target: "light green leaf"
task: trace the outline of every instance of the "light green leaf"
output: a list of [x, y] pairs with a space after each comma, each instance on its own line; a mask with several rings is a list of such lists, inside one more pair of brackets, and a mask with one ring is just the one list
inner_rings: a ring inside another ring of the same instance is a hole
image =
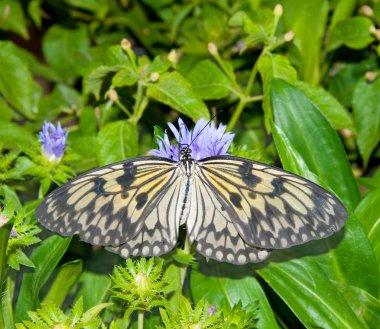
[[26, 117], [32, 119], [37, 111], [38, 91], [39, 87], [35, 83], [31, 74], [28, 68], [21, 58], [20, 58], [13, 53], [13, 46], [9, 43], [5, 42], [0, 44], [0, 92], [7, 101]]
[[278, 78], [286, 81], [292, 84], [296, 84], [297, 80], [297, 72], [291, 65], [288, 58], [282, 55], [274, 54], [270, 53], [266, 53], [259, 58], [258, 64], [258, 68], [263, 82], [264, 94], [263, 106], [266, 126], [267, 130], [270, 130], [270, 122], [272, 117], [271, 98], [271, 86], [272, 80]]
[[0, 137], [1, 143], [5, 146], [9, 147], [16, 146], [27, 146], [32, 144], [34, 140], [34, 136], [27, 128], [23, 127], [11, 122], [6, 122], [0, 121]]
[[298, 81], [296, 85], [298, 89], [302, 91], [305, 95], [309, 97], [329, 121], [332, 126], [336, 129], [348, 128], [352, 131], [355, 129], [352, 119], [347, 110], [340, 104], [336, 98], [323, 88], [318, 87], [314, 87], [302, 81]]
[[[252, 274], [252, 266], [239, 267], [239, 271], [236, 271], [236, 267], [232, 265], [213, 262], [201, 263], [201, 269], [193, 269], [191, 273], [191, 291], [195, 304], [203, 299], [217, 308], [223, 308], [226, 310], [231, 310], [236, 305], [241, 302], [243, 309], [249, 312], [255, 312], [259, 320], [256, 326], [257, 329], [272, 328], [279, 328], [276, 321], [272, 310], [265, 294], [258, 281]], [[223, 272], [223, 276], [219, 275]]]
[[201, 118], [209, 119], [210, 115], [206, 106], [203, 102], [194, 92], [190, 84], [183, 76], [176, 72], [171, 72], [169, 73], [165, 73], [161, 75], [157, 83], [151, 84], [148, 86], [147, 95], [152, 98], [173, 108], [181, 113], [190, 117], [195, 121]]
[[357, 316], [367, 323], [369, 328], [377, 328], [380, 322], [380, 301], [376, 298], [371, 295], [366, 291], [354, 286], [345, 285], [338, 282], [334, 282], [337, 286], [340, 292], [350, 304], [351, 309], [355, 312]]
[[2, 0], [0, 3], [0, 30], [11, 31], [21, 36], [25, 39], [29, 39], [29, 35], [28, 31], [27, 24], [24, 14], [23, 9], [20, 2], [12, 0]]
[[329, 51], [336, 49], [343, 45], [355, 49], [361, 49], [366, 47], [375, 40], [370, 33], [370, 29], [373, 24], [369, 18], [365, 17], [351, 17], [337, 23], [331, 32], [331, 36], [328, 42], [327, 49]]
[[230, 93], [232, 88], [232, 82], [215, 63], [209, 60], [205, 60], [198, 63], [190, 72], [187, 77], [191, 84], [196, 94], [200, 96], [201, 98], [206, 100], [213, 99], [219, 99], [227, 97]]
[[44, 240], [31, 254], [30, 259], [35, 264], [35, 271], [30, 273], [24, 272], [15, 310], [15, 322], [20, 322], [28, 317], [27, 311], [36, 308], [39, 302], [39, 295], [42, 288], [45, 283], [49, 278], [58, 263], [70, 244], [71, 238], [65, 238], [55, 235]]
[[366, 81], [363, 77], [357, 84], [354, 90], [352, 104], [353, 106], [355, 123], [358, 135], [357, 138], [359, 150], [364, 162], [365, 167], [367, 165], [372, 152], [378, 144], [380, 140], [380, 78], [372, 82]]
[[337, 23], [352, 16], [354, 12], [357, 2], [357, 0], [338, 0], [335, 7], [331, 20], [331, 23], [330, 28], [333, 29]]
[[285, 0], [282, 3], [284, 9], [283, 14], [284, 31], [293, 31], [295, 35], [294, 45], [298, 48], [296, 52], [291, 53], [294, 61], [300, 63], [298, 64], [300, 79], [314, 85], [318, 84], [320, 80], [320, 61], [322, 45], [326, 30], [326, 26], [329, 10], [329, 1], [325, 0], [309, 0], [305, 1], [293, 0]]
[[43, 52], [47, 61], [65, 82], [72, 83], [78, 75], [76, 68], [76, 59], [81, 52], [87, 52], [89, 49], [90, 41], [87, 32], [86, 26], [82, 25], [74, 29], [71, 29], [57, 25], [53, 25], [46, 33], [44, 37], [42, 46], [43, 48]]
[[97, 157], [98, 161], [101, 166], [134, 157], [138, 154], [138, 145], [137, 130], [135, 124], [124, 120], [119, 120], [105, 125], [99, 132], [97, 140]]
[[81, 274], [83, 266], [81, 260], [76, 260], [64, 264], [58, 269], [58, 273], [53, 282], [42, 303], [50, 303], [55, 305], [61, 307], [70, 290], [77, 281]]
[[316, 328], [320, 327], [333, 328], [342, 328], [359, 329], [368, 328], [363, 321], [360, 320], [351, 309], [348, 301], [342, 296], [334, 285], [325, 274], [321, 267], [309, 257], [305, 257], [301, 259], [294, 259], [290, 261], [281, 263], [270, 263], [263, 269], [259, 269], [258, 272], [269, 285], [284, 301], [296, 315], [299, 320], [308, 328]]

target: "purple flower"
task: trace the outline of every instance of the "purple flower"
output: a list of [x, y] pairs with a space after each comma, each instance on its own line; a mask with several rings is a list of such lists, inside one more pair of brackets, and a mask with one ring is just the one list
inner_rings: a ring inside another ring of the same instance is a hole
[[175, 137], [177, 142], [180, 145], [172, 145], [165, 130], [164, 137], [158, 140], [158, 145], [159, 149], [154, 149], [150, 151], [151, 155], [168, 158], [179, 162], [180, 152], [184, 147], [189, 146], [192, 152], [192, 157], [196, 160], [200, 160], [204, 158], [212, 156], [225, 155], [235, 135], [231, 132], [225, 133], [226, 126], [220, 123], [217, 128], [212, 120], [209, 124], [206, 119], [199, 119], [196, 123], [194, 128], [191, 132], [181, 118], [178, 119], [179, 131], [172, 123], [168, 123], [168, 125]]
[[59, 162], [63, 156], [67, 138], [68, 132], [66, 129], [62, 128], [59, 121], [56, 128], [51, 122], [45, 121], [43, 125], [42, 130], [39, 134], [39, 140], [42, 146], [43, 153], [50, 161], [54, 161]]
[[212, 315], [216, 313], [217, 312], [217, 308], [211, 305], [210, 307], [209, 305], [208, 312], [209, 310], [209, 315]]
[[13, 226], [10, 233], [9, 238], [9, 239], [11, 238], [18, 237], [19, 235], [14, 226]]

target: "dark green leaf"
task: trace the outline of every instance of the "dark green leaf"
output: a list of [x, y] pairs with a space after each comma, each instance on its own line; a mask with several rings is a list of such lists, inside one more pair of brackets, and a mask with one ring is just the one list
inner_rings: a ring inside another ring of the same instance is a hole
[[50, 303], [60, 307], [64, 301], [71, 289], [77, 281], [81, 275], [83, 266], [81, 260], [76, 260], [62, 265], [59, 269], [57, 275], [54, 280], [49, 290], [44, 298], [43, 303]]
[[344, 45], [350, 48], [357, 49], [361, 49], [366, 47], [375, 40], [370, 33], [370, 29], [373, 24], [369, 18], [365, 17], [351, 17], [337, 23], [331, 32], [331, 36], [328, 43], [327, 48], [330, 51], [340, 47], [340, 46]]
[[98, 101], [102, 95], [101, 94], [107, 90], [112, 78], [118, 70], [118, 66], [111, 67], [107, 66], [100, 66], [95, 68], [91, 73], [84, 78], [83, 87], [85, 93], [93, 93]]
[[39, 295], [41, 289], [52, 273], [58, 263], [70, 244], [71, 238], [65, 238], [55, 235], [43, 241], [40, 246], [33, 251], [29, 259], [35, 264], [35, 271], [28, 273], [24, 273], [21, 284], [20, 290], [15, 309], [15, 322], [20, 322], [28, 317], [27, 312], [37, 307], [39, 303]]
[[201, 118], [209, 119], [210, 116], [207, 108], [203, 102], [193, 91], [189, 82], [177, 72], [173, 72], [169, 73], [165, 73], [161, 75], [157, 83], [151, 84], [148, 87], [147, 92], [148, 96], [175, 109], [181, 113], [190, 117], [195, 121]]
[[215, 63], [209, 60], [205, 60], [198, 63], [190, 72], [187, 77], [191, 84], [196, 94], [200, 96], [201, 98], [206, 100], [213, 99], [219, 99], [227, 97], [230, 93], [232, 88], [232, 82]]
[[289, 140], [299, 153], [301, 154], [310, 170], [326, 181], [333, 190], [345, 203], [349, 207], [354, 208], [358, 203], [360, 198], [358, 189], [349, 164], [346, 158], [345, 152], [337, 134], [333, 129], [327, 120], [312, 101], [300, 91], [286, 82], [281, 80], [274, 80], [272, 83], [272, 89], [271, 96], [275, 122], [286, 134]]
[[380, 109], [379, 105], [380, 101], [380, 79], [376, 79], [373, 83], [365, 80], [366, 79], [362, 79], [355, 87], [352, 102], [355, 119], [355, 123], [358, 135], [357, 139], [360, 153], [366, 166], [369, 160], [370, 156], [374, 149], [380, 141]]
[[138, 154], [138, 147], [137, 130], [135, 124], [124, 120], [120, 120], [108, 124], [101, 129], [98, 135], [97, 142], [97, 155], [98, 161], [101, 166], [134, 157]]

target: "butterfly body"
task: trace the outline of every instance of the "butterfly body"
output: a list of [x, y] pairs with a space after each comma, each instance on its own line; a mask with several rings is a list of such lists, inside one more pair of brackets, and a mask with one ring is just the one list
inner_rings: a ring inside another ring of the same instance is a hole
[[184, 147], [178, 161], [152, 156], [126, 160], [84, 173], [51, 193], [36, 210], [36, 216], [42, 225], [63, 235], [79, 234], [82, 240], [105, 248], [124, 257], [137, 256], [157, 256], [172, 250], [177, 243], [179, 226], [185, 224], [190, 243], [196, 243], [196, 250], [207, 257], [236, 264], [262, 261], [268, 257], [272, 249], [282, 249], [316, 239], [325, 238], [340, 229], [346, 221], [347, 213], [344, 207], [336, 197], [312, 182], [278, 168], [241, 158], [225, 155], [196, 160], [192, 157], [190, 147]]

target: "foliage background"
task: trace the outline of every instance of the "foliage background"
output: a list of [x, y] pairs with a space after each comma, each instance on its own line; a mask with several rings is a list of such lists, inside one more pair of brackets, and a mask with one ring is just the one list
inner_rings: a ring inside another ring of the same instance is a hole
[[[0, 5], [0, 141], [2, 148], [0, 163], [0, 190], [2, 217], [10, 221], [0, 229], [1, 327], [10, 328], [28, 318], [28, 311], [40, 308], [40, 302], [50, 303], [67, 310], [75, 302], [86, 310], [96, 306], [94, 327], [101, 326], [101, 321], [114, 328], [124, 328], [131, 319], [120, 320], [126, 308], [104, 304], [112, 299], [110, 274], [116, 264], [125, 263], [116, 256], [73, 239], [61, 238], [39, 228], [33, 215], [34, 209], [44, 195], [73, 176], [88, 169], [146, 153], [152, 147], [154, 123], [166, 128], [166, 122], [175, 120], [181, 115], [189, 123], [203, 117], [209, 118], [222, 109], [216, 120], [226, 123], [236, 136], [232, 153], [268, 163], [276, 164], [310, 179], [331, 190], [344, 202], [350, 214], [345, 230], [328, 239], [278, 252], [266, 263], [238, 267], [207, 261], [198, 256], [190, 266], [187, 258], [178, 251], [165, 257], [165, 276], [170, 284], [168, 302], [178, 306], [181, 293], [181, 271], [188, 269], [183, 293], [193, 304], [204, 300], [220, 309], [230, 310], [240, 301], [243, 310], [256, 314], [258, 328], [318, 327], [331, 328], [377, 328], [380, 322], [379, 285], [380, 243], [380, 173], [378, 169], [380, 130], [380, 83], [379, 75], [380, 5], [377, 1], [347, 0], [257, 0], [245, 1], [103, 0], [29, 1], [1, 0]], [[65, 158], [58, 164], [50, 163], [42, 156], [37, 136], [45, 120], [61, 123], [70, 130]], [[160, 323], [157, 308], [146, 315], [145, 324], [148, 328]], [[13, 225], [19, 236], [8, 238]], [[131, 326], [136, 326], [136, 316], [132, 314]]]

